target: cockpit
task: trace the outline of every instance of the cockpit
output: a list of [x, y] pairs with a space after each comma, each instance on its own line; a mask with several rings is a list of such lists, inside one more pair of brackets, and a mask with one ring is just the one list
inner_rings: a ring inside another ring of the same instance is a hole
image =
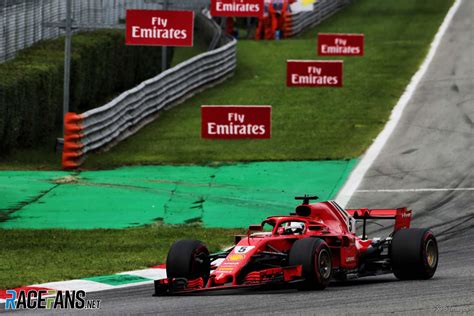
[[[251, 236], [256, 237], [260, 237], [271, 236], [272, 234], [279, 235], [301, 235], [305, 233], [308, 224], [304, 221], [296, 220], [285, 220], [281, 221], [269, 220], [265, 220], [261, 226], [255, 227], [258, 225], [251, 225], [252, 230], [257, 232], [252, 233]], [[277, 227], [274, 226], [277, 225]]]
[[299, 221], [286, 221], [288, 222], [284, 222], [280, 223], [278, 228], [277, 229], [277, 234], [282, 235], [302, 235], [304, 232], [306, 227], [305, 222]]

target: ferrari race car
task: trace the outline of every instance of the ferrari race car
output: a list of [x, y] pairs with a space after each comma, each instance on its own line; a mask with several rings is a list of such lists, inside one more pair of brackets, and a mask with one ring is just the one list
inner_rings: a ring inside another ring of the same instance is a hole
[[[412, 212], [405, 208], [393, 209], [366, 209], [346, 210], [333, 201], [309, 203], [318, 197], [306, 196], [295, 198], [303, 201], [291, 215], [267, 217], [260, 225], [250, 225], [247, 235], [235, 235], [235, 245], [225, 251], [211, 254], [202, 242], [194, 240], [180, 240], [174, 243], [169, 251], [166, 263], [167, 279], [155, 281], [155, 295], [181, 294], [202, 291], [282, 285], [295, 287], [300, 290], [323, 290], [332, 279], [345, 280], [361, 277], [392, 273], [399, 279], [429, 279], [434, 275], [438, 262], [438, 251], [436, 238], [429, 229], [417, 228], [410, 228]], [[366, 233], [367, 220], [395, 220], [393, 231], [387, 238], [369, 238]], [[362, 226], [362, 234], [358, 236], [355, 231], [358, 221]]]

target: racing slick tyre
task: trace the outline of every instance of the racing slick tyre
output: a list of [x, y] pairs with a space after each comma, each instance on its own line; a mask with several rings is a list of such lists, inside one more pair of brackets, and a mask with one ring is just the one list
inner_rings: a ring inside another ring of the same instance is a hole
[[169, 250], [166, 262], [166, 270], [168, 279], [175, 278], [184, 278], [188, 280], [194, 280], [202, 277], [205, 286], [209, 278], [210, 272], [210, 267], [209, 252], [206, 246], [201, 241], [193, 240], [180, 240], [175, 242]]
[[329, 283], [332, 271], [332, 259], [329, 247], [324, 240], [317, 238], [305, 238], [296, 241], [290, 250], [289, 255], [289, 266], [302, 265], [302, 275], [305, 280], [298, 284], [298, 290], [323, 290]]
[[438, 262], [438, 249], [436, 239], [434, 235], [429, 229], [417, 228], [411, 228], [409, 229], [401, 229], [394, 234], [391, 244], [391, 255], [392, 269], [395, 276], [401, 280], [430, 279], [434, 274], [437, 268]]

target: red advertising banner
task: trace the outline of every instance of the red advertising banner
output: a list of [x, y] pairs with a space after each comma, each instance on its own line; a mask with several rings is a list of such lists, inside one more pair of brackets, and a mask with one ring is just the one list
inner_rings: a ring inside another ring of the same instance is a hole
[[266, 139], [271, 138], [271, 106], [201, 106], [201, 113], [202, 124], [201, 129], [201, 137], [207, 139], [247, 139], [251, 138], [258, 139]]
[[133, 45], [166, 46], [193, 46], [194, 15], [194, 11], [173, 11], [151, 10], [127, 10], [126, 23], [126, 45]]
[[261, 17], [264, 13], [264, 0], [211, 0], [211, 16], [240, 17]]
[[287, 87], [342, 87], [343, 83], [343, 61], [325, 61], [303, 60], [287, 60]]
[[332, 34], [318, 33], [318, 56], [364, 56], [364, 34]]

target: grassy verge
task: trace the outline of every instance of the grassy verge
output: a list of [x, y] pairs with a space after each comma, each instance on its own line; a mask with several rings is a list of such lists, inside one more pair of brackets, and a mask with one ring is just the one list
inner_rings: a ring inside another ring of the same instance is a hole
[[[426, 55], [430, 44], [452, 1], [448, 0], [419, 1], [407, 0], [388, 0], [382, 1], [358, 0], [324, 23], [296, 38], [283, 41], [240, 41], [238, 45], [238, 66], [235, 77], [220, 86], [203, 93], [168, 112], [134, 136], [123, 142], [107, 153], [90, 156], [84, 167], [89, 168], [106, 168], [127, 164], [195, 163], [207, 163], [213, 161], [311, 160], [322, 159], [342, 159], [360, 156], [384, 126], [393, 107]], [[286, 88], [285, 83], [286, 59], [316, 59], [316, 37], [318, 32], [364, 33], [366, 37], [366, 55], [361, 58], [344, 58], [344, 85], [343, 89], [331, 88]], [[271, 140], [216, 141], [200, 139], [200, 105], [219, 105], [220, 104], [266, 104], [273, 106], [273, 128]]]
[[[31, 148], [17, 149], [13, 149], [7, 154], [0, 152], [0, 170], [43, 170], [60, 169], [61, 163], [61, 157], [59, 153], [55, 153], [55, 144], [56, 136], [61, 135], [61, 131], [59, 130], [49, 136], [50, 141], [45, 144], [40, 144]], [[172, 67], [202, 52], [206, 51], [206, 47], [203, 45], [197, 45], [191, 48], [177, 47], [175, 48], [172, 62]]]
[[0, 243], [2, 247], [2, 254], [0, 258], [0, 289], [12, 288], [17, 286], [87, 277], [104, 275], [131, 270], [145, 268], [164, 262], [168, 249], [175, 240], [182, 239], [196, 239], [204, 241], [211, 251], [217, 251], [228, 245], [232, 244], [234, 234], [242, 233], [242, 231], [229, 229], [204, 229], [197, 226], [163, 226], [159, 224], [145, 227], [121, 230], [0, 230]]
[[[282, 41], [240, 41], [238, 45], [238, 68], [234, 78], [215, 88], [205, 92], [164, 114], [137, 134], [106, 153], [91, 155], [85, 164], [85, 168], [105, 168], [133, 164], [189, 163], [206, 163], [212, 161], [312, 160], [319, 159], [339, 159], [359, 157], [384, 126], [394, 105], [425, 56], [431, 41], [453, 0], [414, 1], [410, 0], [388, 0], [382, 1], [358, 0], [319, 26], [295, 38]], [[316, 59], [316, 37], [318, 32], [364, 33], [366, 37], [365, 57], [359, 58], [344, 58], [344, 85], [343, 89], [331, 88], [285, 88], [285, 60], [290, 59]], [[271, 140], [215, 141], [200, 139], [200, 105], [232, 104], [273, 105], [273, 128]], [[58, 168], [59, 161], [51, 151], [53, 146], [24, 151], [17, 151], [0, 160], [0, 168]]]
[[[61, 122], [63, 94], [62, 88], [64, 61], [64, 37], [41, 41], [17, 54], [15, 58], [0, 65], [0, 152], [7, 152], [12, 148], [27, 148], [33, 146], [40, 146], [56, 131], [62, 131]], [[70, 110], [74, 112], [83, 112], [106, 103], [111, 97], [161, 72], [161, 61], [162, 51], [152, 47], [126, 46], [123, 31], [117, 30], [98, 30], [93, 32], [81, 32], [72, 37], [72, 46], [70, 100]], [[173, 49], [168, 48], [167, 61], [172, 61]]]

